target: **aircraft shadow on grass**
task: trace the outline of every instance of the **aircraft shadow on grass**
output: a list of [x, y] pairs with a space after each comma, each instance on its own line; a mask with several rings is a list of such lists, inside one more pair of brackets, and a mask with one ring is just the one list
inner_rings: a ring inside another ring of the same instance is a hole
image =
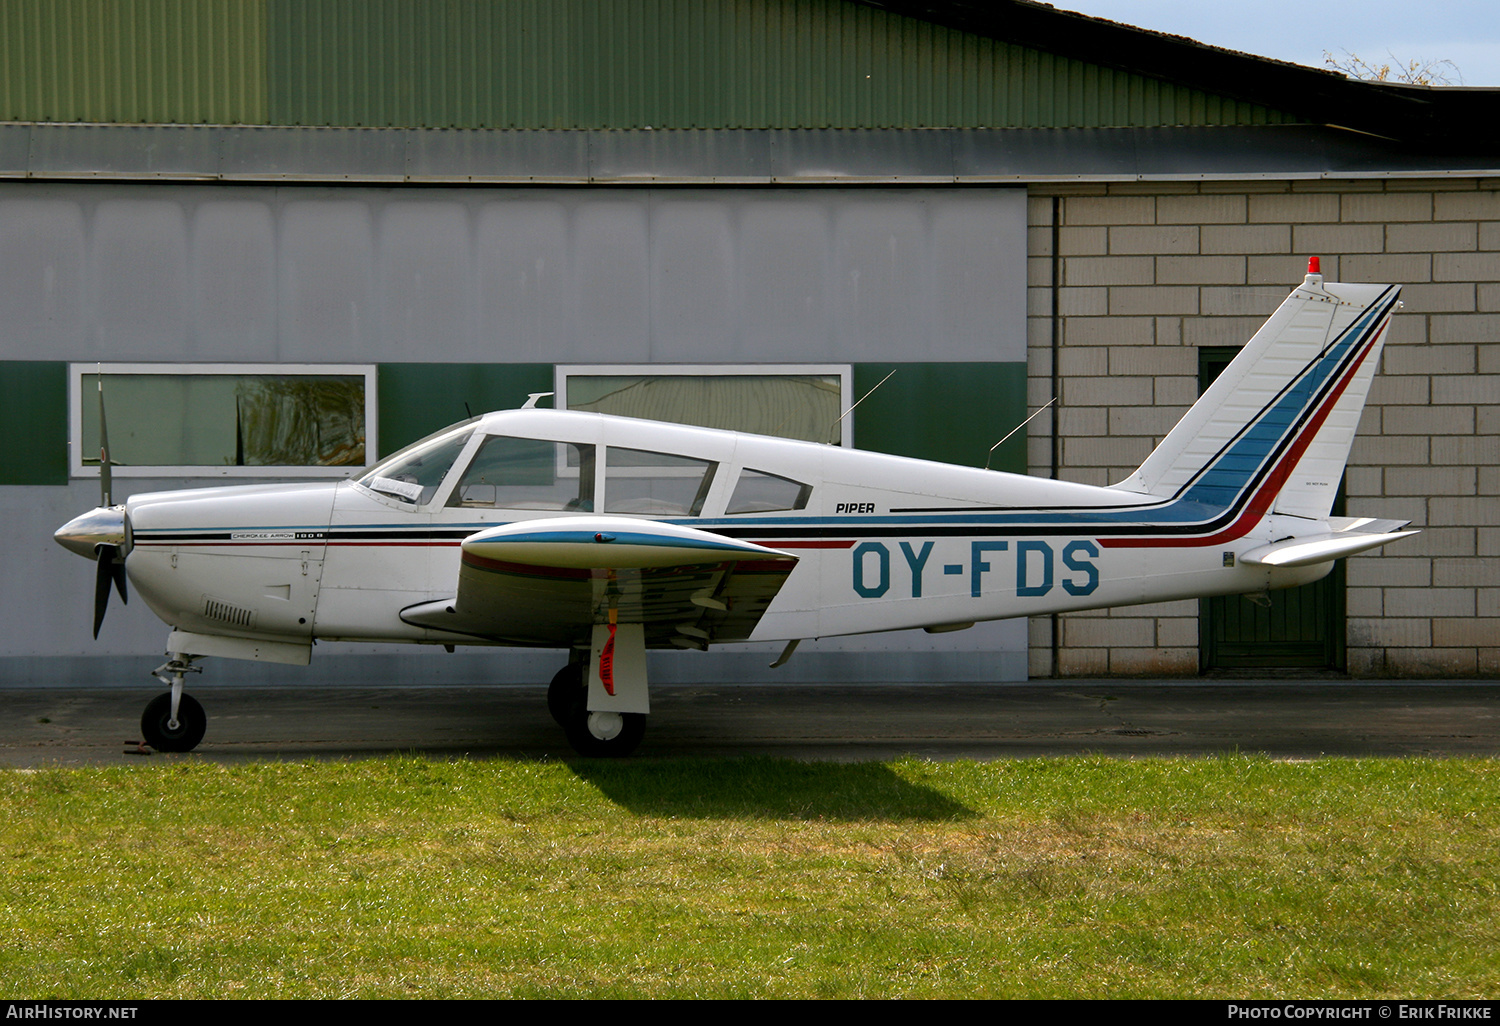
[[609, 799], [636, 815], [662, 817], [821, 820], [845, 822], [870, 820], [931, 822], [970, 819], [979, 813], [937, 790], [902, 778], [891, 766], [878, 763], [798, 762], [772, 758], [646, 761], [638, 763], [588, 760], [575, 763], [573, 769], [580, 779], [595, 786]]

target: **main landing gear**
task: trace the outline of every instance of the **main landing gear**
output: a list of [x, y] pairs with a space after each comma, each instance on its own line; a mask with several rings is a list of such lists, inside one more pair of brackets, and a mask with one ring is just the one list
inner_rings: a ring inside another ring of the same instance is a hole
[[206, 730], [206, 715], [201, 705], [182, 690], [184, 673], [201, 671], [201, 667], [191, 665], [191, 657], [173, 652], [171, 659], [153, 672], [157, 678], [170, 685], [172, 690], [156, 697], [148, 703], [142, 715], [141, 728], [144, 740], [153, 749], [163, 752], [189, 752], [201, 742]]
[[[547, 702], [552, 717], [562, 727], [570, 744], [581, 755], [589, 757], [625, 757], [633, 752], [645, 736], [645, 714], [588, 710], [587, 661], [575, 659], [555, 675], [548, 689]], [[193, 657], [173, 652], [170, 660], [152, 672], [172, 689], [149, 701], [141, 718], [141, 731], [146, 744], [160, 752], [188, 752], [197, 747], [206, 733], [206, 715], [200, 703], [183, 691], [183, 675], [203, 669], [192, 664]]]
[[574, 660], [555, 675], [548, 689], [548, 708], [553, 718], [563, 729], [572, 747], [581, 755], [589, 757], [624, 757], [632, 753], [644, 736], [646, 716], [638, 713], [590, 712], [587, 708], [586, 662]]

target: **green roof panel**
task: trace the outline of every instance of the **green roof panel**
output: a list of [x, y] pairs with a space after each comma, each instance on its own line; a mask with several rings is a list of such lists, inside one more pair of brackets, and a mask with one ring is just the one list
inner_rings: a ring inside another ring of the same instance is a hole
[[1295, 120], [1269, 108], [844, 0], [197, 0], [4, 0], [0, 12], [6, 59], [0, 77], [0, 118], [11, 121], [538, 129], [729, 129], [1135, 127], [1280, 123]]

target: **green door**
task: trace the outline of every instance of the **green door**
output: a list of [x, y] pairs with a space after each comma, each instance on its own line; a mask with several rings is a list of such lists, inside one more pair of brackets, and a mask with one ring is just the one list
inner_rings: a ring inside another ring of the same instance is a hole
[[[1220, 669], [1295, 668], [1343, 671], [1346, 666], [1345, 643], [1345, 564], [1339, 559], [1330, 574], [1321, 580], [1298, 588], [1269, 592], [1269, 608], [1243, 596], [1225, 596], [1200, 600], [1199, 633], [1201, 670]], [[1238, 347], [1204, 347], [1199, 349], [1200, 395], [1238, 351]], [[1344, 495], [1342, 484], [1334, 503], [1334, 515], [1343, 515]]]

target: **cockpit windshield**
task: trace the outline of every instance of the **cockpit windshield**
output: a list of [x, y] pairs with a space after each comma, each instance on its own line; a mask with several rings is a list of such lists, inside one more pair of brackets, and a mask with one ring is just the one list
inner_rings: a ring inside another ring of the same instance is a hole
[[431, 435], [394, 454], [357, 479], [359, 484], [382, 495], [408, 503], [422, 505], [431, 502], [437, 489], [471, 437], [475, 425], [470, 422]]

